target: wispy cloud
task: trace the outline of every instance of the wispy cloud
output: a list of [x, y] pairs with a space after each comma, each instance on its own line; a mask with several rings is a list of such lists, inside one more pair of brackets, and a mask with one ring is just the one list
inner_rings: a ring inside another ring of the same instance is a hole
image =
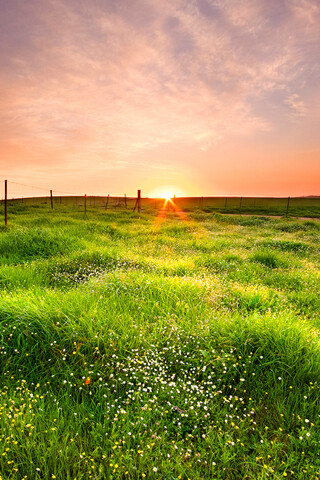
[[305, 103], [303, 102], [298, 94], [293, 94], [289, 96], [288, 96], [285, 102], [290, 108], [290, 109], [294, 116], [301, 117], [305, 117], [307, 113], [307, 109]]
[[[288, 111], [302, 122], [311, 121], [313, 93], [318, 91], [320, 6], [317, 0], [270, 1], [202, 0], [164, 0], [158, 3], [151, 0], [94, 0], [87, 2], [52, 0], [45, 2], [38, 0], [0, 0], [2, 15], [0, 40], [2, 45], [0, 86], [2, 90], [0, 148], [18, 165], [43, 163], [45, 158], [71, 165], [77, 162], [84, 166], [95, 163], [106, 168], [125, 168], [140, 153], [150, 152], [165, 145], [177, 145], [207, 150], [232, 135], [250, 137], [259, 132], [271, 132], [277, 129], [278, 119]], [[267, 98], [275, 101], [273, 118], [264, 108], [255, 109]]]

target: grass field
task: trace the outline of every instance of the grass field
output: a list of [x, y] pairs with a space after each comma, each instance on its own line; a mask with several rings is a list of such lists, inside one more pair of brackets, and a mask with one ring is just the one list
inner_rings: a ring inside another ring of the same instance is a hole
[[[291, 198], [259, 197], [181, 197], [175, 199], [176, 205], [185, 212], [191, 212], [196, 209], [208, 213], [241, 214], [275, 216], [280, 216], [289, 215], [299, 217], [320, 218], [320, 197], [295, 197]], [[136, 203], [136, 196], [132, 197], [118, 197], [88, 196], [86, 200], [87, 206], [96, 209], [106, 208], [110, 210], [133, 209]], [[60, 209], [62, 205], [73, 207], [84, 208], [85, 196], [54, 196], [52, 200], [55, 207]], [[14, 206], [51, 205], [50, 197], [30, 197], [28, 198], [19, 198], [9, 201], [9, 211]], [[142, 198], [141, 203], [144, 211], [152, 210], [161, 208], [163, 204], [163, 199], [158, 198]]]
[[126, 211], [89, 210], [86, 218], [80, 209], [63, 206], [52, 211], [45, 205], [32, 206], [16, 205], [10, 207], [9, 227], [0, 227], [0, 351], [1, 373], [0, 398], [0, 476], [1, 480], [40, 479], [192, 479], [320, 479], [320, 336], [320, 221], [284, 218], [226, 216], [198, 211], [180, 217], [169, 211], [163, 218], [153, 212], [139, 214]]

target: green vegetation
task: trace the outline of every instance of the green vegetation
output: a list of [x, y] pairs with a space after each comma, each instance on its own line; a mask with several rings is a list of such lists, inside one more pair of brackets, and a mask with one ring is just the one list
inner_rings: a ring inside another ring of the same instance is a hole
[[182, 218], [170, 211], [163, 220], [153, 211], [140, 214], [129, 211], [89, 210], [85, 218], [81, 208], [59, 205], [52, 212], [48, 205], [28, 206], [10, 206], [9, 226], [0, 228], [0, 354], [1, 374], [0, 397], [0, 476], [2, 480], [39, 479], [167, 479], [312, 479], [320, 478], [320, 344], [319, 339], [320, 317], [320, 223], [316, 220], [231, 216], [195, 211]]

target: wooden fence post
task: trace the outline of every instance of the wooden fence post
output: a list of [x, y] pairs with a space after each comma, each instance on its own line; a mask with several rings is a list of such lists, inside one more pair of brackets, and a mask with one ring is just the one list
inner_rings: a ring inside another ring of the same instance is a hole
[[240, 197], [239, 214], [240, 213], [241, 215], [242, 201], [242, 197]]
[[141, 211], [141, 190], [138, 190], [137, 193], [137, 197], [134, 209], [133, 208], [133, 213], [136, 209], [137, 207], [139, 214]]
[[127, 198], [125, 193], [124, 196], [125, 208], [127, 208]]
[[287, 200], [286, 215], [288, 215], [289, 210], [290, 198], [289, 196]]
[[50, 195], [51, 205], [51, 209], [53, 209], [53, 193], [51, 189], [50, 191]]
[[84, 213], [86, 216], [87, 204], [87, 196], [85, 193], [84, 200]]
[[227, 206], [227, 197], [225, 197], [225, 203], [224, 207], [226, 210]]
[[105, 208], [107, 211], [109, 199], [109, 194], [108, 194], [106, 202], [106, 206]]
[[7, 180], [5, 180], [5, 203], [4, 201], [5, 205], [5, 226], [7, 226]]

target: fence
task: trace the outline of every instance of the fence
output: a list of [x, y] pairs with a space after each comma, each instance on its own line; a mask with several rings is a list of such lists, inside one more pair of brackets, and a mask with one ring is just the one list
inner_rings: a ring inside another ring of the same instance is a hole
[[[249, 208], [278, 208], [285, 212], [287, 208], [291, 209], [294, 207], [320, 207], [320, 197], [219, 197], [175, 197], [173, 202], [182, 209], [190, 210], [199, 209], [209, 210], [215, 208], [220, 210], [227, 209], [235, 209], [239, 210]], [[133, 208], [137, 200], [137, 196], [85, 196], [53, 196], [52, 201], [53, 206], [63, 205], [76, 206], [84, 206], [86, 197], [87, 207], [92, 207], [109, 208], [114, 207]], [[8, 198], [8, 204], [34, 205], [38, 204], [51, 204], [51, 200], [50, 196], [43, 196], [41, 197], [32, 197]], [[141, 197], [141, 207], [153, 207], [157, 208], [162, 206], [164, 199], [160, 198]]]
[[[98, 196], [90, 195], [59, 195], [48, 189], [49, 196], [33, 196], [10, 198], [8, 190], [8, 182], [5, 180], [4, 196], [3, 200], [5, 223], [7, 225], [9, 211], [11, 206], [22, 205], [48, 205], [52, 210], [62, 205], [81, 208], [86, 214], [88, 209], [97, 208], [107, 210], [116, 210], [123, 209], [141, 211], [147, 211], [165, 209], [169, 211], [177, 210], [187, 212], [198, 210], [209, 212], [242, 214], [285, 215], [320, 217], [320, 197], [224, 197], [175, 197], [168, 202], [161, 198], [153, 198], [141, 197], [141, 190], [138, 190], [136, 195]], [[18, 185], [22, 185], [15, 182], [10, 182]], [[33, 186], [29, 188], [38, 188]]]
[[239, 212], [252, 209], [253, 210], [262, 210], [264, 209], [273, 211], [277, 209], [283, 213], [281, 214], [287, 214], [291, 211], [297, 208], [318, 208], [320, 214], [320, 196], [318, 197], [187, 197], [176, 199], [181, 209], [192, 209], [197, 208], [207, 210], [213, 209], [224, 210], [234, 210]]

